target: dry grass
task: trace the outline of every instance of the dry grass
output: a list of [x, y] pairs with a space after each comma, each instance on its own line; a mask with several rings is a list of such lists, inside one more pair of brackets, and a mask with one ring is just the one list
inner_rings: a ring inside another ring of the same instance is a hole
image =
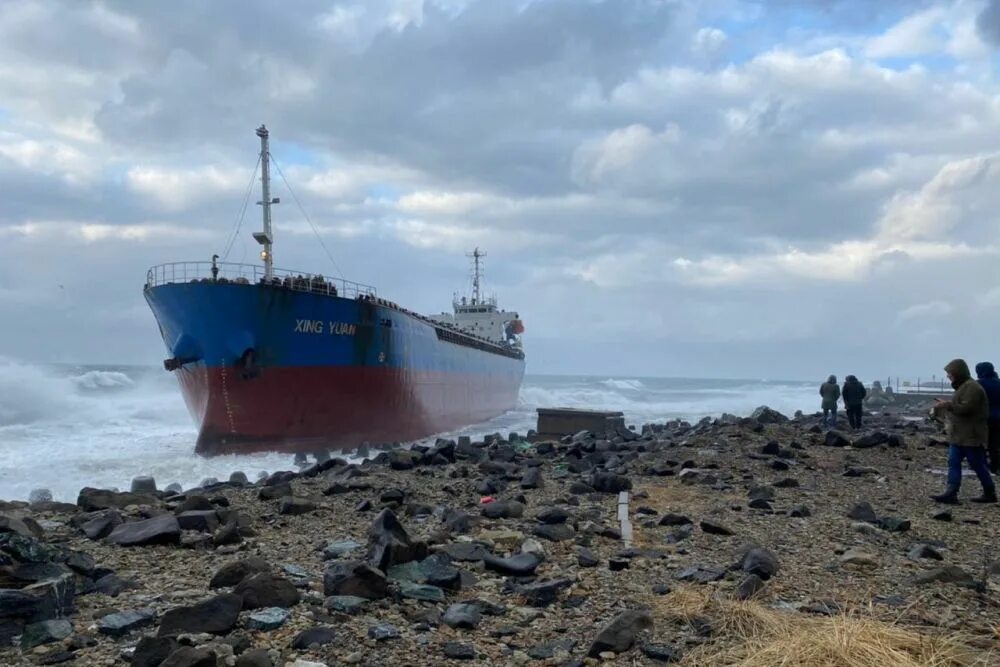
[[982, 667], [1000, 664], [1000, 655], [972, 647], [962, 636], [932, 634], [878, 620], [856, 611], [827, 617], [774, 610], [754, 601], [743, 602], [713, 597], [702, 591], [683, 589], [653, 602], [658, 623], [688, 622], [699, 617], [711, 621], [716, 640], [690, 652], [685, 658], [683, 665], [749, 667]]

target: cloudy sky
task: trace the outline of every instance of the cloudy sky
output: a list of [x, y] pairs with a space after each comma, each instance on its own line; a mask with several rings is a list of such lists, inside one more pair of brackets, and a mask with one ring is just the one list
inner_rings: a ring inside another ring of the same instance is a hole
[[[272, 131], [273, 153], [337, 264], [335, 269], [279, 178], [275, 188], [276, 262], [282, 267], [338, 274], [377, 286], [382, 294], [421, 312], [439, 312], [467, 281], [466, 251], [477, 245], [488, 250], [488, 286], [526, 321], [529, 372], [799, 378], [848, 373], [930, 375], [953, 356], [1000, 359], [1000, 1], [842, 0], [304, 0], [294, 3], [235, 1], [158, 3], [8, 0], [0, 12], [0, 355], [40, 361], [158, 363], [165, 352], [140, 290], [150, 264], [223, 254], [259, 150], [253, 129], [264, 121]], [[228, 260], [255, 262], [258, 211], [252, 207]]]

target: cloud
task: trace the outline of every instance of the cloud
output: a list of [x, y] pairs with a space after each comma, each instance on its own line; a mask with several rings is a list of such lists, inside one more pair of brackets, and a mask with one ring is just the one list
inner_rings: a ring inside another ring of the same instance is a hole
[[[984, 50], [997, 3], [831, 0], [690, 2], [545, 0], [520, 3], [479, 0], [303, 0], [293, 13], [272, 3], [180, 0], [172, 5], [48, 0], [0, 5], [0, 180], [2, 184], [0, 294], [49, 294], [51, 280], [86, 276], [104, 310], [135, 314], [142, 301], [134, 288], [150, 263], [206, 257], [227, 247], [258, 152], [253, 129], [265, 121], [272, 130], [272, 149], [309, 219], [275, 173], [277, 255], [280, 265], [340, 271], [417, 310], [438, 311], [465, 279], [464, 251], [478, 244], [491, 252], [490, 279], [505, 303], [522, 311], [538, 339], [560, 340], [530, 362], [538, 370], [600, 363], [600, 343], [629, 341], [618, 358], [635, 372], [742, 374], [783, 365], [793, 377], [823, 350], [844, 350], [829, 328], [831, 312], [892, 326], [897, 314], [924, 304], [951, 303], [954, 318], [975, 312], [984, 324], [949, 341], [921, 324], [919, 338], [904, 326], [863, 352], [872, 364], [908, 363], [958, 345], [976, 350], [1000, 321], [989, 308], [998, 252], [996, 157], [1000, 150], [1000, 88]], [[153, 323], [70, 311], [83, 334], [66, 344], [36, 338], [44, 312], [22, 299], [0, 336], [0, 346], [19, 353], [58, 348], [86, 360], [107, 339], [134, 361], [160, 353]], [[254, 261], [259, 210], [244, 214], [228, 259]], [[985, 285], [981, 294], [954, 300], [969, 283]], [[707, 340], [718, 349], [701, 357], [687, 353]]]

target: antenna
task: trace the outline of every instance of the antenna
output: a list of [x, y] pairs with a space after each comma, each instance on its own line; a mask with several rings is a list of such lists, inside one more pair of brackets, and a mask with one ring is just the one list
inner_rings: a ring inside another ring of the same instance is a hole
[[466, 256], [473, 258], [474, 262], [473, 287], [473, 294], [472, 305], [478, 305], [480, 302], [480, 283], [481, 273], [480, 260], [486, 257], [486, 253], [479, 251], [477, 246], [472, 253], [467, 253]]
[[273, 277], [273, 262], [272, 247], [273, 241], [271, 225], [271, 205], [281, 203], [279, 198], [270, 198], [270, 183], [269, 166], [270, 162], [269, 145], [269, 132], [263, 123], [256, 131], [256, 135], [260, 137], [261, 143], [260, 160], [261, 168], [262, 200], [256, 203], [262, 206], [263, 232], [255, 232], [252, 237], [265, 247], [260, 253], [265, 266], [265, 277], [269, 282]]

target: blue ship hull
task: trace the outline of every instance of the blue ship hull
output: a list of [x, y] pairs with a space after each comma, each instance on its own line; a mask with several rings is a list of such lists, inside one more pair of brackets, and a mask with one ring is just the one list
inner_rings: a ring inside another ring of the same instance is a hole
[[365, 294], [350, 298], [323, 291], [290, 289], [278, 283], [199, 279], [175, 282], [148, 281], [144, 294], [158, 323], [188, 407], [199, 426], [198, 450], [205, 453], [259, 450], [311, 451], [319, 447], [349, 449], [366, 442], [383, 443], [416, 439], [489, 419], [515, 407], [524, 371], [524, 357], [519, 349], [470, 336]]

